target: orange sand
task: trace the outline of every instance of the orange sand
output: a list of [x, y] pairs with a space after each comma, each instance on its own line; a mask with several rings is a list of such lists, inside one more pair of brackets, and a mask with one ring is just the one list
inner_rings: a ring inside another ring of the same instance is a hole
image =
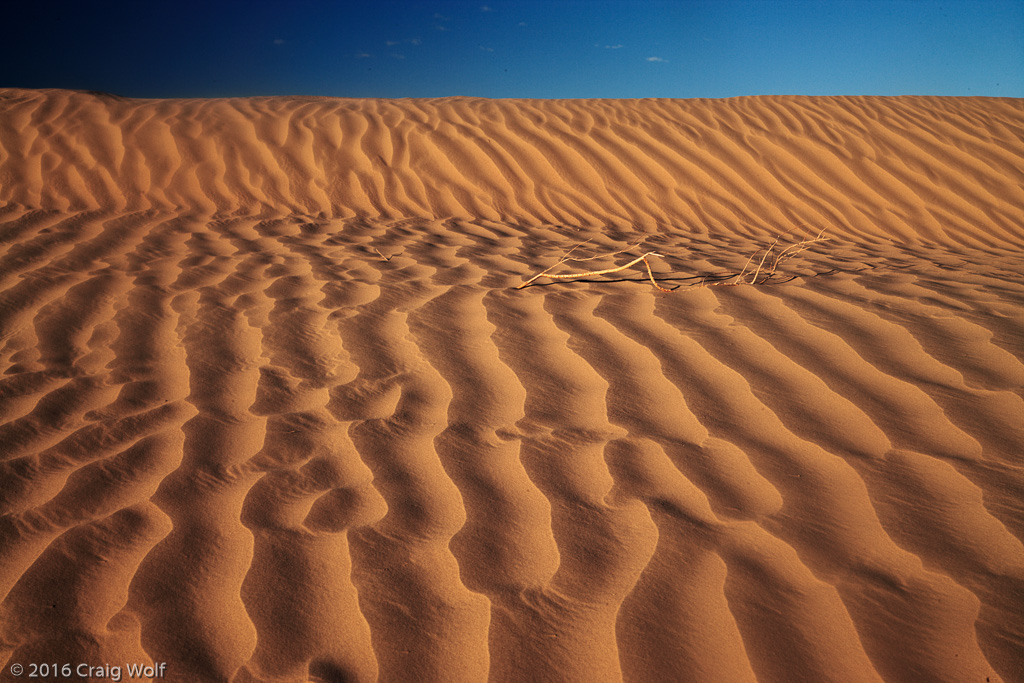
[[[166, 681], [1024, 681], [1024, 100], [977, 98], [762, 98], [612, 101], [244, 99], [143, 101], [76, 92], [0, 90], [0, 681], [26, 680], [32, 663], [112, 665], [167, 663]], [[825, 229], [831, 239], [793, 257], [765, 286], [699, 287], [702, 278], [738, 273], [755, 251], [783, 233], [787, 243]], [[656, 249], [651, 265], [669, 294], [656, 291], [638, 267], [607, 276], [514, 287], [584, 240], [580, 257], [631, 250], [572, 267], [605, 269]]]

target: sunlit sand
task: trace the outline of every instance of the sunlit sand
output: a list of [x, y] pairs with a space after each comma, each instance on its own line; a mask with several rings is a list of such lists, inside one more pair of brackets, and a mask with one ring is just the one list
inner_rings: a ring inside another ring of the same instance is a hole
[[1015, 681], [1024, 671], [1024, 100], [990, 98], [754, 97], [723, 100], [374, 100], [307, 98], [128, 100], [96, 93], [0, 89], [0, 681], [17, 662], [165, 664], [166, 681]]

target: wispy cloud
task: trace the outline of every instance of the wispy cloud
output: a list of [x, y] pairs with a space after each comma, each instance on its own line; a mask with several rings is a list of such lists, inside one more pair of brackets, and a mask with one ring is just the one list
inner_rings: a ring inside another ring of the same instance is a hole
[[646, 58], [646, 61], [651, 62], [656, 62], [667, 63], [669, 60], [656, 56], [653, 56]]
[[518, 22], [517, 26], [521, 27], [525, 27], [528, 26], [527, 22], [523, 21], [519, 21], [521, 22]]
[[416, 46], [420, 45], [422, 43], [422, 39], [418, 37], [414, 37], [416, 38], [397, 40], [389, 40], [385, 41], [385, 46], [391, 47], [402, 44], [408, 44]]
[[614, 45], [604, 45], [603, 48], [606, 49], [610, 49], [614, 50], [616, 49], [620, 49], [624, 47], [624, 45], [620, 44], [616, 44]]
[[494, 8], [491, 7], [487, 5], [483, 5], [479, 8], [481, 12], [495, 12]]
[[283, 45], [287, 42], [283, 39], [279, 38], [275, 38], [273, 41], [274, 46], [275, 45]]
[[389, 55], [395, 59], [404, 60], [406, 55], [402, 54], [396, 53], [392, 53]]
[[494, 48], [485, 46], [483, 45], [479, 45], [480, 50], [487, 52], [494, 52]]
[[354, 57], [358, 59], [372, 58], [371, 54], [364, 52], [360, 52], [354, 55]]

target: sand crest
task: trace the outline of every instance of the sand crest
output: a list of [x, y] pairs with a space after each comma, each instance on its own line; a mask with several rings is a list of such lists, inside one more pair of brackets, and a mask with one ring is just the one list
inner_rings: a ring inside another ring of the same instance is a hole
[[[0, 89], [0, 681], [15, 681], [12, 664], [166, 665], [168, 681], [1024, 681], [1024, 101], [982, 98], [761, 98], [613, 101], [251, 99], [143, 101], [77, 92]], [[735, 274], [777, 235], [787, 244], [822, 230], [831, 238], [789, 258], [764, 285], [704, 286]], [[612, 268], [651, 250], [658, 292], [642, 269], [515, 288], [578, 244], [579, 269]]]

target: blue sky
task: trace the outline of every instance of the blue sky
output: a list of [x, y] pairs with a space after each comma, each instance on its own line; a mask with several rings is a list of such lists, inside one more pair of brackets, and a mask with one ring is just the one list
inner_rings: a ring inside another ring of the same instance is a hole
[[1024, 97], [1024, 0], [690, 0], [521, 0], [473, 2], [414, 0], [368, 2], [296, 0], [287, 3], [183, 0], [171, 3], [138, 1], [132, 2], [23, 2], [3, 13], [8, 26], [0, 46], [0, 87], [95, 89], [130, 97], [202, 97], [268, 95], [319, 95], [349, 97], [418, 97], [463, 96], [545, 98], [728, 97], [742, 95], [974, 95]]

